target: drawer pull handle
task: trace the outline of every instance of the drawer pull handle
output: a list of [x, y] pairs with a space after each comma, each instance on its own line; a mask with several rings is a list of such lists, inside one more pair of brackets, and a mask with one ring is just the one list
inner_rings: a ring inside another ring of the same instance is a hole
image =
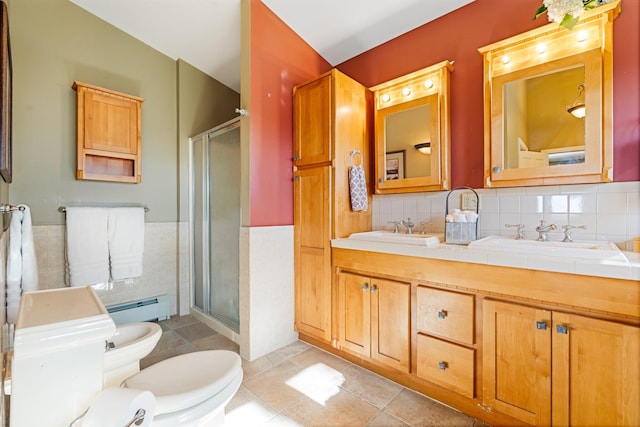
[[556, 325], [556, 327], [557, 333], [562, 334], [568, 334], [568, 329], [567, 325]]
[[363, 291], [367, 291], [368, 289], [368, 284], [364, 283], [363, 285], [362, 283], [362, 289]]
[[378, 290], [377, 285], [375, 285], [375, 284], [371, 286], [371, 292], [376, 292]]
[[447, 311], [445, 310], [442, 310], [438, 311], [438, 317], [441, 319], [445, 319], [447, 316]]
[[547, 323], [543, 321], [537, 321], [536, 324], [536, 328], [539, 330], [546, 330], [547, 328]]
[[448, 367], [448, 363], [444, 361], [442, 361], [438, 363], [438, 365], [439, 369], [444, 370], [446, 370]]

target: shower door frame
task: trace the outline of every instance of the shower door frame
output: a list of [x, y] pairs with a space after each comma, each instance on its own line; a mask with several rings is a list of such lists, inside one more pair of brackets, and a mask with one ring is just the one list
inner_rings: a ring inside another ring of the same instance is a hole
[[210, 213], [208, 208], [204, 210], [202, 221], [202, 233], [210, 238], [202, 240], [201, 250], [203, 264], [202, 273], [203, 284], [207, 282], [208, 286], [203, 285], [202, 308], [196, 305], [195, 279], [196, 275], [195, 244], [195, 212], [194, 151], [194, 140], [201, 140], [206, 137], [206, 152], [202, 157], [202, 170], [206, 177], [202, 184], [202, 192], [203, 204], [210, 205], [210, 193], [209, 154], [209, 143], [212, 137], [226, 133], [240, 127], [240, 117], [236, 117], [209, 130], [189, 138], [188, 163], [188, 210], [190, 281], [190, 307], [198, 311], [237, 333], [239, 332], [235, 326], [211, 314], [210, 235]]

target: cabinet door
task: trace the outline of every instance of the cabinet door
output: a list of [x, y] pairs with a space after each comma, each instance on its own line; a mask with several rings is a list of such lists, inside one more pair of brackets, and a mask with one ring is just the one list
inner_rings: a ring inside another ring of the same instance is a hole
[[294, 252], [295, 274], [295, 324], [298, 331], [327, 341], [331, 340], [331, 274], [329, 197], [330, 191], [330, 166], [326, 166], [297, 171], [294, 180]]
[[294, 94], [294, 166], [310, 165], [317, 163], [327, 162], [331, 161], [331, 137], [332, 121], [331, 108], [332, 104], [331, 93], [331, 85], [332, 79], [329, 74], [316, 80], [296, 88]]
[[371, 358], [386, 365], [405, 372], [409, 372], [410, 348], [410, 286], [404, 283], [380, 279], [371, 279]]
[[546, 425], [550, 424], [551, 360], [551, 312], [534, 308], [496, 301], [485, 300], [483, 304], [483, 400], [485, 405], [530, 424], [539, 425]]
[[339, 338], [341, 348], [366, 357], [370, 356], [371, 347], [370, 346], [371, 338], [370, 317], [371, 295], [370, 291], [371, 283], [368, 277], [352, 274], [344, 273], [340, 273], [338, 277], [338, 286], [339, 294], [338, 301], [339, 317], [340, 321], [339, 330]]
[[553, 354], [552, 415], [554, 425], [601, 425], [640, 426], [640, 328], [608, 321], [561, 313], [554, 313], [552, 339]]

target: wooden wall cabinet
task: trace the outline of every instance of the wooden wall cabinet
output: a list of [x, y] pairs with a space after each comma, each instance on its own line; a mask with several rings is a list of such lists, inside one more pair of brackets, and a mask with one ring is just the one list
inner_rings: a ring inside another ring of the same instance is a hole
[[358, 355], [403, 372], [409, 372], [410, 368], [410, 284], [349, 273], [338, 273], [338, 347]]
[[75, 81], [73, 87], [77, 92], [77, 165], [76, 178], [80, 179], [137, 183], [141, 182], [141, 112], [142, 98], [124, 94], [92, 85]]
[[[346, 237], [355, 232], [371, 230], [371, 210], [355, 212], [351, 210], [348, 177], [349, 167], [353, 161], [363, 165], [365, 175], [369, 180], [370, 144], [371, 93], [362, 85], [334, 69], [309, 82], [294, 87], [294, 251], [295, 303], [295, 328], [301, 334], [328, 342], [332, 341], [331, 302], [331, 238]], [[351, 153], [355, 151], [360, 153], [352, 158]]]
[[530, 424], [539, 425], [605, 425], [640, 426], [640, 368], [638, 363], [640, 328], [626, 324], [499, 301], [484, 300], [483, 350], [484, 375], [483, 394], [484, 404]]

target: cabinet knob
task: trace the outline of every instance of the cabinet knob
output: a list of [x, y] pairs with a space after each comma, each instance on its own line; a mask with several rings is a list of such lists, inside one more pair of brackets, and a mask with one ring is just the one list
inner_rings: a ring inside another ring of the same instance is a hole
[[539, 330], [546, 330], [547, 328], [547, 323], [544, 321], [537, 321], [536, 324], [536, 328]]
[[562, 334], [568, 334], [568, 326], [566, 325], [556, 325], [556, 327], [557, 333]]
[[447, 316], [447, 311], [445, 310], [442, 310], [438, 311], [438, 318], [443, 319], [445, 319]]
[[362, 289], [363, 291], [367, 291], [368, 289], [368, 285], [367, 283], [363, 283], [362, 285]]
[[444, 361], [442, 361], [438, 363], [438, 365], [439, 369], [444, 370], [446, 370], [448, 367], [448, 363]]
[[375, 284], [371, 286], [371, 292], [376, 292], [378, 290], [377, 285], [375, 285]]
[[294, 155], [293, 158], [294, 161], [296, 161], [300, 159], [298, 155]]

